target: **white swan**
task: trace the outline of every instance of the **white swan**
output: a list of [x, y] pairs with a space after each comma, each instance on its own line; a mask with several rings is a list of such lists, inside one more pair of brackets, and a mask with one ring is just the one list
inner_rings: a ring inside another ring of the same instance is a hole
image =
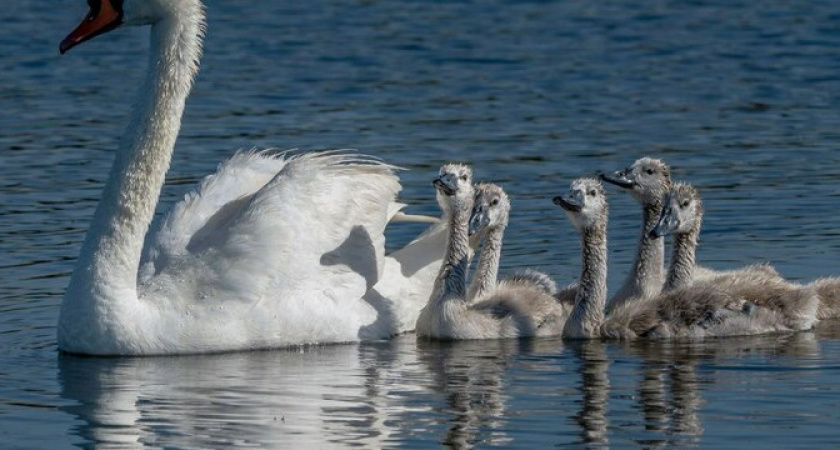
[[[147, 250], [141, 255], [168, 166], [201, 53], [204, 22], [203, 6], [199, 0], [89, 0], [90, 11], [81, 24], [61, 43], [61, 52], [122, 25], [151, 25], [151, 61], [135, 113], [124, 136], [61, 307], [58, 328], [58, 348], [67, 352], [107, 355], [135, 355], [209, 352], [384, 338], [412, 328], [423, 301], [427, 300], [440, 259], [430, 258], [406, 271], [407, 255], [384, 258], [384, 226], [401, 208], [394, 200], [400, 186], [391, 166], [370, 159], [346, 154], [323, 153], [289, 157], [252, 152], [236, 154], [176, 205], [147, 239]], [[406, 304], [394, 306], [399, 292], [409, 292]], [[421, 300], [415, 308], [410, 306], [418, 295]]]

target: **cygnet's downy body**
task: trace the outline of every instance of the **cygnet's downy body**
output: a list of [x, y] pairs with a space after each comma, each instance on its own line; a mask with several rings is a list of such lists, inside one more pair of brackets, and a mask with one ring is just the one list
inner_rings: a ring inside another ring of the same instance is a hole
[[472, 252], [469, 242], [469, 225], [475, 199], [470, 170], [467, 166], [453, 166], [453, 170], [443, 174], [434, 182], [435, 186], [447, 199], [450, 213], [449, 234], [444, 262], [439, 273], [432, 295], [420, 314], [417, 324], [417, 335], [427, 338], [448, 340], [513, 338], [531, 336], [557, 334], [558, 323], [563, 322], [563, 308], [539, 286], [509, 286], [502, 283], [475, 303], [471, 303], [468, 298], [467, 279]]
[[726, 292], [733, 296], [778, 316], [778, 324], [764, 323], [763, 328], [775, 328], [781, 331], [796, 331], [810, 329], [816, 322], [819, 297], [813, 286], [803, 286], [788, 282], [779, 276], [773, 268], [765, 265], [753, 266], [700, 278], [696, 277], [695, 254], [703, 216], [703, 206], [698, 192], [693, 186], [678, 182], [669, 191], [661, 217], [651, 233], [657, 236], [673, 234], [673, 255], [663, 295], [687, 289], [701, 292], [712, 288]]
[[808, 285], [816, 290], [820, 300], [817, 316], [820, 320], [836, 319], [840, 318], [840, 277], [825, 277], [817, 280]]
[[773, 332], [794, 331], [799, 326], [780, 310], [759, 306], [743, 299], [739, 293], [720, 288], [714, 283], [678, 289], [666, 294], [658, 295], [623, 309], [622, 314], [603, 316], [606, 299], [607, 249], [606, 244], [607, 204], [603, 189], [596, 180], [582, 179], [574, 181], [569, 196], [555, 198], [555, 203], [566, 209], [568, 215], [581, 234], [583, 253], [583, 269], [576, 293], [575, 306], [565, 326], [564, 336], [570, 338], [620, 338], [624, 339], [690, 337], [695, 338], [760, 334]]
[[784, 281], [775, 269], [766, 264], [754, 264], [741, 269], [718, 271], [694, 265], [690, 280], [684, 277], [679, 280], [682, 284], [676, 285], [666, 283], [664, 264], [664, 238], [651, 232], [659, 221], [667, 194], [671, 185], [671, 172], [669, 167], [664, 161], [643, 156], [626, 169], [615, 173], [602, 175], [603, 180], [627, 190], [642, 205], [643, 215], [642, 233], [632, 268], [621, 288], [610, 300], [606, 311], [617, 319], [624, 314], [623, 320], [628, 320], [638, 313], [639, 303], [655, 298], [662, 292], [686, 286], [688, 281], [715, 280], [722, 276], [731, 276]]

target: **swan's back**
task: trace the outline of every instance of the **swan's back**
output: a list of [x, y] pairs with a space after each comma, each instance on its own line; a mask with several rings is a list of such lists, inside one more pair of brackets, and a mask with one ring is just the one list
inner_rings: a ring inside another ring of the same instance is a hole
[[[329, 342], [357, 340], [363, 337], [388, 337], [395, 326], [380, 305], [367, 302], [364, 296], [379, 281], [384, 261], [384, 230], [400, 185], [390, 165], [352, 155], [311, 153], [286, 159], [281, 171], [253, 194], [234, 200], [209, 217], [187, 242], [182, 254], [171, 257], [140, 288], [140, 295], [158, 310], [153, 313], [183, 320], [196, 320], [194, 336], [171, 338], [179, 342], [191, 339], [208, 349], [217, 344], [226, 348], [280, 346], [305, 342]], [[195, 203], [181, 208], [198, 207]]]

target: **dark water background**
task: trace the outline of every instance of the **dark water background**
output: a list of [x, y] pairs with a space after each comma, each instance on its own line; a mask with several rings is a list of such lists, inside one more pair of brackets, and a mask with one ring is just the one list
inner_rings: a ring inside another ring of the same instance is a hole
[[[528, 265], [543, 268], [564, 283], [578, 273], [578, 246], [570, 226], [548, 200], [577, 176], [621, 168], [643, 154], [664, 158], [673, 166], [675, 178], [692, 181], [703, 191], [707, 212], [699, 260], [716, 269], [767, 260], [796, 281], [840, 273], [840, 3], [834, 0], [601, 1], [463, 2], [407, 1], [260, 2], [208, 0], [209, 25], [204, 63], [187, 110], [160, 211], [239, 147], [356, 148], [405, 167], [403, 198], [419, 213], [436, 213], [429, 181], [440, 163], [451, 160], [471, 161], [479, 178], [503, 183], [515, 205], [503, 257], [503, 272]], [[416, 343], [413, 334], [391, 342], [196, 357], [95, 359], [59, 356], [54, 340], [58, 307], [147, 60], [147, 30], [121, 29], [60, 57], [56, 45], [84, 14], [82, 0], [0, 1], [0, 448], [45, 448], [101, 444], [187, 447], [422, 446], [436, 444], [520, 447], [604, 443], [616, 446], [696, 446], [831, 447], [840, 443], [840, 325], [824, 323], [814, 333], [690, 343], [566, 343], [556, 339], [516, 342]], [[610, 288], [620, 284], [632, 257], [641, 216], [633, 200], [611, 189]], [[404, 225], [390, 236], [391, 245], [403, 244], [420, 229]]]

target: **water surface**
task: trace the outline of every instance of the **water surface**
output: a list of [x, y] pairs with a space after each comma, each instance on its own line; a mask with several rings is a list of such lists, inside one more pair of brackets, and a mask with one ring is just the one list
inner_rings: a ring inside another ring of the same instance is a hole
[[[339, 1], [315, 6], [290, 2], [208, 2], [209, 23], [205, 55], [158, 211], [163, 211], [237, 148], [356, 148], [405, 167], [403, 198], [416, 213], [436, 214], [430, 180], [442, 161], [471, 161], [479, 178], [502, 183], [512, 197], [514, 209], [503, 256], [503, 274], [525, 266], [540, 267], [564, 283], [575, 279], [580, 259], [573, 229], [549, 201], [575, 177], [621, 168], [645, 154], [671, 162], [675, 178], [691, 181], [701, 189], [707, 209], [699, 260], [718, 269], [767, 260], [795, 281], [840, 273], [840, 214], [840, 5], [835, 1], [608, 1], [598, 2], [405, 2]], [[58, 57], [57, 44], [83, 14], [84, 1], [56, 0], [47, 8], [4, 0], [0, 24], [0, 424], [0, 439], [7, 448], [54, 448], [103, 444], [193, 447], [337, 445], [426, 447], [435, 444], [519, 447], [595, 443], [615, 445], [746, 445], [762, 440], [771, 446], [828, 446], [837, 442], [840, 327], [826, 323], [813, 333], [697, 343], [565, 343], [556, 339], [517, 342], [417, 343], [411, 334], [389, 342], [196, 357], [95, 359], [58, 355], [54, 336], [58, 308], [146, 63], [147, 30], [121, 29]], [[641, 215], [632, 199], [610, 188], [610, 288], [621, 282], [632, 257]], [[422, 229], [403, 225], [389, 234], [389, 247], [400, 246]]]

